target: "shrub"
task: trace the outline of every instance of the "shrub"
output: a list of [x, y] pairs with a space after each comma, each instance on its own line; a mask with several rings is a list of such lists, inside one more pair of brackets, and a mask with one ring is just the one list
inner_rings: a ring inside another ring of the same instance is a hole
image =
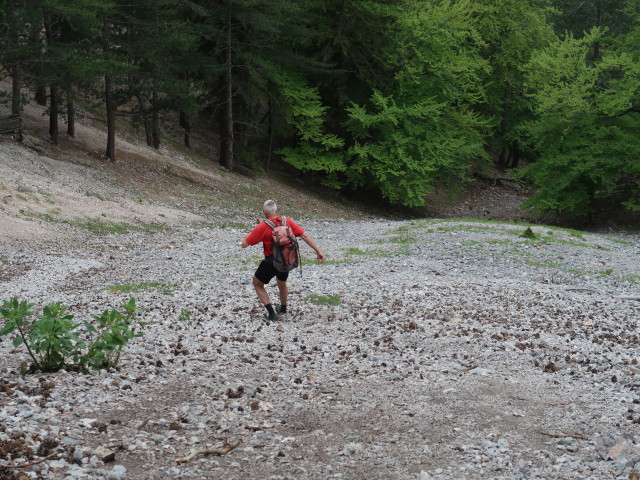
[[143, 335], [135, 330], [136, 325], [141, 326], [147, 323], [136, 320], [139, 311], [136, 307], [135, 298], [132, 297], [121, 305], [122, 312], [115, 309], [105, 311], [100, 315], [94, 316], [97, 326], [84, 322], [86, 342], [77, 330], [82, 325], [74, 322], [74, 316], [67, 313], [68, 307], [60, 302], [51, 303], [43, 308], [43, 313], [31, 321], [27, 320], [36, 314], [31, 310], [34, 304], [14, 298], [4, 301], [0, 310], [0, 318], [7, 321], [0, 331], [0, 336], [5, 336], [17, 331], [12, 344], [17, 347], [24, 344], [32, 361], [30, 371], [54, 372], [67, 367], [75, 368], [85, 371], [89, 368], [98, 369], [117, 365], [124, 348], [132, 338]]

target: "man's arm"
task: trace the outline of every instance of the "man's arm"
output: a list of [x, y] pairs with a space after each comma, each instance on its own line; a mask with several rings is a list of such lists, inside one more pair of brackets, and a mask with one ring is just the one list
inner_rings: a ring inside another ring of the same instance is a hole
[[323, 253], [321, 250], [310, 236], [306, 233], [305, 233], [299, 237], [303, 240], [316, 252], [317, 256], [317, 260], [319, 263], [323, 263], [325, 258]]
[[257, 245], [262, 239], [262, 230], [266, 224], [260, 222], [245, 238], [241, 243], [241, 248], [246, 248], [250, 246]]

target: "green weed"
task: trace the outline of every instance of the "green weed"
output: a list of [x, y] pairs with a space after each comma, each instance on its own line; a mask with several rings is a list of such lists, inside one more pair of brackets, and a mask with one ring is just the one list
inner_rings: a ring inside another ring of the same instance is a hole
[[88, 191], [84, 193], [86, 194], [84, 195], [91, 197], [91, 196], [96, 198], [102, 201], [106, 200], [105, 199], [103, 196], [96, 192]]
[[178, 320], [178, 321], [187, 325], [187, 326], [191, 326], [192, 324], [192, 313], [187, 309], [182, 309], [179, 315]]
[[538, 238], [538, 236], [532, 231], [531, 227], [527, 227], [527, 228], [521, 235], [520, 233], [520, 237], [534, 240]]
[[553, 262], [549, 261], [543, 262], [528, 260], [524, 263], [531, 266], [534, 266], [548, 268], [553, 268], [562, 269], [563, 265]]
[[[14, 347], [24, 345], [32, 361], [31, 367], [21, 369], [26, 373], [30, 370], [46, 372], [54, 372], [66, 367], [77, 368], [85, 372], [88, 368], [98, 369], [116, 366], [125, 347], [132, 338], [142, 336], [134, 327], [147, 324], [136, 319], [139, 312], [133, 297], [121, 305], [122, 312], [116, 309], [106, 310], [99, 316], [93, 316], [97, 326], [87, 322], [80, 324], [74, 321], [74, 315], [67, 313], [69, 307], [59, 302], [51, 303], [43, 308], [42, 314], [32, 321], [26, 320], [36, 314], [31, 310], [34, 304], [14, 298], [5, 300], [0, 308], [0, 318], [6, 321], [0, 332], [0, 337], [14, 333], [12, 341]], [[85, 335], [80, 334], [80, 326], [85, 326]]]
[[245, 224], [236, 222], [225, 222], [218, 225], [218, 228], [224, 229], [225, 228], [243, 229], [247, 227]]
[[[122, 234], [134, 231], [141, 231], [148, 234], [153, 234], [171, 229], [167, 226], [158, 224], [150, 224], [134, 225], [124, 222], [112, 222], [95, 219], [85, 221], [69, 220], [62, 221], [80, 229], [90, 231], [91, 233], [99, 235], [104, 234]], [[100, 214], [105, 218], [107, 214]]]
[[360, 249], [355, 247], [349, 247], [343, 249], [347, 255], [369, 255], [369, 252]]
[[305, 296], [304, 301], [313, 303], [318, 304], [327, 304], [333, 306], [337, 306], [341, 304], [341, 299], [339, 295], [324, 296], [318, 295], [310, 295], [306, 297]]
[[640, 283], [640, 275], [626, 275], [628, 276], [621, 277], [621, 280], [631, 283]]
[[156, 281], [151, 282], [143, 282], [136, 284], [119, 284], [106, 287], [105, 290], [114, 293], [137, 293], [152, 290], [156, 290], [165, 295], [173, 295], [174, 291], [177, 287], [176, 283], [168, 285]]
[[627, 246], [633, 245], [633, 243], [631, 242], [626, 241], [617, 239], [612, 239], [611, 237], [610, 241], [614, 242]]

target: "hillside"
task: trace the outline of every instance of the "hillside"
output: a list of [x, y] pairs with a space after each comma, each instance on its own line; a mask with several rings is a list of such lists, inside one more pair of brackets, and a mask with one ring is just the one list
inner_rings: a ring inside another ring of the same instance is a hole
[[126, 223], [135, 228], [169, 228], [196, 222], [210, 222], [212, 226], [242, 221], [252, 223], [259, 214], [263, 200], [276, 195], [284, 208], [296, 217], [312, 216], [361, 219], [371, 215], [370, 211], [350, 205], [335, 194], [313, 194], [297, 180], [258, 176], [254, 178], [230, 173], [208, 158], [171, 142], [176, 148], [164, 146], [157, 151], [143, 143], [140, 133], [128, 132], [124, 125], [117, 138], [117, 161], [111, 162], [102, 157], [106, 136], [99, 123], [80, 117], [76, 124], [76, 139], [63, 135], [59, 145], [53, 146], [47, 139], [47, 122], [43, 107], [31, 105], [25, 108], [24, 121], [25, 127], [23, 144], [16, 143], [4, 134], [0, 143], [0, 185], [2, 217], [0, 227], [8, 237], [24, 239], [37, 237], [42, 239], [58, 235], [76, 235], [78, 229], [69, 228], [69, 223], [81, 228], [93, 225], [97, 230], [124, 227]]

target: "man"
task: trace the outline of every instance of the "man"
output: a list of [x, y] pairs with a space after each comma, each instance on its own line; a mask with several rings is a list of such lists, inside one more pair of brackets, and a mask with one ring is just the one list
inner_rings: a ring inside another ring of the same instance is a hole
[[[265, 258], [258, 267], [253, 278], [253, 284], [259, 299], [267, 310], [269, 322], [279, 319], [278, 313], [287, 313], [287, 307], [288, 289], [287, 284], [288, 272], [278, 272], [270, 261], [273, 254], [272, 235], [272, 228], [265, 222], [260, 222], [241, 243], [242, 249], [263, 242], [263, 247]], [[296, 223], [287, 217], [286, 225], [290, 227], [294, 235], [305, 241], [316, 253], [318, 262], [323, 263], [325, 258], [323, 253], [310, 236]], [[282, 217], [277, 215], [277, 206], [275, 201], [268, 200], [264, 202], [263, 211], [264, 217], [279, 226], [282, 221]], [[275, 275], [279, 292], [280, 305], [277, 312], [272, 305], [265, 287]]]

